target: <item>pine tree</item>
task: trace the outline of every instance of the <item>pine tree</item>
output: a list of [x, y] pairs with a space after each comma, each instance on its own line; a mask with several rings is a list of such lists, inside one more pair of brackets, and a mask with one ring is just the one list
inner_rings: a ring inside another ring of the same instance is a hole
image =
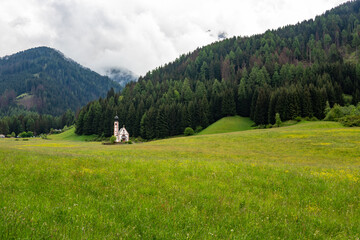
[[109, 137], [113, 135], [114, 131], [114, 117], [115, 117], [113, 109], [111, 105], [106, 105], [106, 108], [104, 112], [103, 127], [102, 126], [103, 132], [105, 137]]
[[9, 127], [7, 121], [3, 120], [0, 120], [0, 134], [4, 134], [5, 135], [9, 134]]
[[145, 112], [142, 117], [140, 123], [140, 136], [145, 139], [147, 139], [146, 131], [146, 127], [147, 117], [146, 112]]
[[207, 98], [204, 96], [199, 102], [199, 119], [200, 119], [199, 123], [202, 128], [206, 128], [209, 124], [209, 106]]
[[313, 116], [313, 114], [311, 102], [311, 96], [308, 88], [306, 88], [303, 93], [302, 102], [302, 117], [309, 117]]
[[99, 102], [97, 101], [93, 103], [92, 108], [93, 117], [92, 122], [91, 129], [91, 133], [99, 135], [103, 132], [101, 121], [102, 119], [102, 110]]
[[82, 135], [84, 132], [84, 121], [85, 109], [82, 109], [80, 112], [78, 117], [76, 121], [75, 133], [79, 135]]
[[275, 109], [277, 101], [277, 96], [276, 92], [273, 92], [271, 95], [269, 104], [268, 117], [268, 121], [269, 123], [274, 124], [275, 122]]
[[128, 131], [130, 135], [134, 135], [134, 129], [137, 127], [134, 125], [138, 124], [136, 122], [136, 112], [134, 104], [131, 102], [129, 106], [129, 108], [127, 112], [126, 118], [126, 122], [124, 122], [125, 127], [126, 125], [127, 131]]
[[222, 96], [222, 109], [221, 107], [223, 117], [228, 116], [232, 116], [236, 115], [236, 108], [234, 96], [233, 91], [230, 89], [229, 89], [225, 91], [224, 92]]
[[266, 93], [265, 89], [262, 88], [259, 90], [258, 97], [256, 103], [254, 116], [254, 120], [257, 125], [263, 125], [268, 123], [268, 112], [269, 98], [267, 92]]
[[156, 124], [155, 131], [156, 129], [156, 134], [155, 134], [157, 138], [163, 138], [167, 136], [169, 136], [169, 131], [167, 121], [167, 117], [165, 111], [165, 106], [163, 105], [161, 105], [158, 110], [156, 120]]

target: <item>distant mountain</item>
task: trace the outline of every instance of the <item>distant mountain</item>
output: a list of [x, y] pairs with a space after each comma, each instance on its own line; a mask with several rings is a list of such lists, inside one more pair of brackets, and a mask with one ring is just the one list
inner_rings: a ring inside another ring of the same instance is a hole
[[46, 47], [38, 47], [0, 58], [0, 115], [5, 115], [10, 111], [23, 108], [43, 114], [60, 115], [68, 109], [75, 110], [95, 99], [105, 96], [110, 89], [120, 90], [120, 85], [112, 80], [78, 64], [74, 61], [66, 57], [60, 52], [54, 49]]
[[111, 68], [107, 70], [106, 71], [106, 76], [107, 76], [114, 81], [120, 84], [121, 87], [125, 87], [126, 84], [130, 82], [135, 82], [137, 81], [139, 77], [129, 70], [124, 68]]

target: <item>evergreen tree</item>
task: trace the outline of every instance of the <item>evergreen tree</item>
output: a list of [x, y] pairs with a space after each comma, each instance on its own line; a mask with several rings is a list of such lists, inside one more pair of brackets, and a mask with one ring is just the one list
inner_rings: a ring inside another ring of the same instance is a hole
[[282, 123], [280, 116], [280, 114], [278, 113], [276, 113], [275, 118], [275, 123], [277, 127], [281, 127], [280, 126]]
[[7, 121], [3, 120], [0, 120], [0, 134], [4, 134], [5, 135], [9, 134], [9, 127]]
[[147, 131], [146, 127], [147, 117], [146, 113], [144, 113], [141, 119], [140, 124], [140, 136], [145, 139], [147, 138], [146, 131]]
[[256, 103], [254, 115], [254, 119], [255, 123], [259, 125], [263, 125], [268, 123], [268, 113], [269, 97], [265, 89], [261, 88], [259, 91], [258, 96]]
[[133, 103], [130, 103], [129, 108], [127, 112], [126, 118], [126, 122], [124, 122], [124, 124], [128, 131], [130, 135], [133, 135], [135, 131], [134, 131], [136, 127], [136, 112], [135, 107]]
[[167, 136], [169, 136], [169, 131], [167, 121], [167, 119], [165, 107], [163, 104], [161, 107], [160, 105], [158, 112], [157, 111], [156, 124], [156, 137], [159, 138], [163, 138]]
[[222, 109], [221, 107], [222, 112], [222, 116], [232, 116], [236, 115], [236, 108], [234, 96], [233, 92], [230, 88], [229, 90], [224, 91], [222, 98]]

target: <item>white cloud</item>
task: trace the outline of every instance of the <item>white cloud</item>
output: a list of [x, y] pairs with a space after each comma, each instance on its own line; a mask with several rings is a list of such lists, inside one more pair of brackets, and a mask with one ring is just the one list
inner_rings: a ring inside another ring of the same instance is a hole
[[321, 14], [325, 11], [347, 1], [341, 0], [298, 1], [272, 0], [261, 0], [257, 1], [247, 0], [238, 1], [234, 0], [174, 0], [170, 1], [156, 0], [149, 1], [143, 0], [64, 0], [60, 1], [54, 0], [0, 0], [0, 56], [11, 54], [15, 52], [38, 46], [46, 45], [62, 51], [65, 55], [94, 70], [103, 73], [105, 68], [118, 66], [127, 68], [138, 74], [144, 74], [148, 71], [173, 60], [180, 55], [217, 40], [217, 33], [226, 32], [228, 36], [241, 35], [250, 35], [266, 31], [314, 17]]

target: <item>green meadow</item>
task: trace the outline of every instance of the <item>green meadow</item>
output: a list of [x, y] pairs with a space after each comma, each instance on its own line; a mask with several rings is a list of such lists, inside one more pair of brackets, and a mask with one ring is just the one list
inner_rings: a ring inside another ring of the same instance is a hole
[[311, 122], [298, 124], [290, 127], [182, 137], [131, 145], [105, 145], [95, 142], [74, 141], [70, 135], [63, 140], [61, 135], [51, 140], [31, 139], [27, 141], [0, 138], [0, 239], [214, 239], [360, 239], [360, 128], [345, 128], [335, 122]]
[[234, 116], [232, 117], [227, 117], [223, 118], [212, 124], [208, 127], [199, 133], [199, 135], [203, 135], [221, 133], [226, 133], [230, 132], [243, 131], [252, 129], [252, 127], [251, 126], [255, 123], [249, 119], [251, 118], [247, 118], [238, 116]]

